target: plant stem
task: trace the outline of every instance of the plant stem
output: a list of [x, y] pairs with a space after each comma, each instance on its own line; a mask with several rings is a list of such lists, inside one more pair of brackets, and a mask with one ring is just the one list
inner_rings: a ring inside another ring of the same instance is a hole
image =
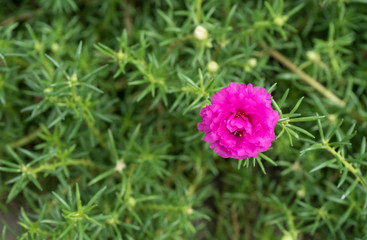
[[196, 17], [198, 24], [200, 24], [201, 10], [202, 0], [197, 0], [196, 3]]
[[133, 164], [130, 169], [129, 173], [128, 182], [124, 197], [126, 201], [127, 200], [128, 200], [130, 196], [132, 188], [132, 184], [133, 178], [134, 173], [137, 167], [137, 165], [135, 164]]
[[38, 128], [37, 130], [26, 136], [16, 141], [9, 144], [9, 147], [12, 148], [17, 148], [26, 145], [34, 140], [38, 138], [39, 133], [43, 132], [42, 131], [41, 128]]
[[138, 210], [142, 209], [143, 210], [158, 210], [175, 211], [181, 211], [187, 207], [185, 206], [179, 206], [169, 205], [147, 204], [143, 204], [143, 205], [135, 207], [134, 209]]
[[107, 145], [101, 135], [99, 131], [95, 126], [92, 120], [89, 116], [83, 109], [82, 112], [83, 118], [88, 126], [92, 131], [95, 136], [101, 145], [104, 149], [108, 149]]
[[[108, 149], [107, 145], [101, 135], [99, 131], [94, 124], [93, 121], [88, 114], [85, 106], [82, 101], [81, 103], [80, 101], [81, 112], [82, 110], [82, 116], [84, 120], [88, 126], [92, 131], [95, 136], [103, 148], [107, 150]], [[71, 85], [71, 90], [72, 96], [74, 100], [76, 103], [79, 102], [79, 98], [73, 85]]]
[[196, 177], [193, 181], [191, 185], [188, 187], [187, 194], [189, 196], [193, 196], [196, 190], [196, 189], [200, 182], [202, 178], [205, 174], [207, 170], [207, 169], [204, 165], [202, 168], [197, 171], [199, 171]]
[[238, 215], [236, 210], [234, 208], [232, 211], [231, 209], [231, 213], [233, 229], [232, 240], [239, 240], [240, 234], [240, 229], [238, 221]]
[[327, 89], [315, 79], [310, 76], [300, 69], [283, 55], [279, 52], [275, 50], [271, 49], [268, 49], [269, 54], [289, 69], [295, 73], [299, 76], [307, 83], [327, 98], [338, 105], [342, 107], [346, 107], [346, 102], [341, 99], [338, 97], [333, 93]]
[[358, 175], [357, 169], [354, 168], [353, 165], [348, 162], [339, 152], [335, 151], [335, 149], [331, 147], [326, 143], [325, 145], [324, 143], [325, 148], [334, 156], [341, 161], [342, 164], [353, 174], [362, 185], [365, 190], [367, 190], [367, 187], [365, 183], [359, 174]]
[[31, 169], [31, 173], [34, 174], [36, 174], [45, 170], [53, 170], [59, 167], [63, 166], [76, 165], [93, 166], [95, 165], [92, 161], [83, 159], [79, 159], [75, 160], [69, 160], [65, 162], [63, 161], [59, 161], [54, 163], [50, 165], [43, 165], [33, 169]]

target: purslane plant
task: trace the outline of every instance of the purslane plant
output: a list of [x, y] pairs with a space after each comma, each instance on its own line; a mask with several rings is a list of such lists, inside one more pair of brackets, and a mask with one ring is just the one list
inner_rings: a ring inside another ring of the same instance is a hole
[[[0, 222], [3, 239], [97, 239], [346, 239], [364, 239], [367, 235], [365, 214], [367, 210], [366, 195], [366, 88], [365, 33], [366, 5], [360, 1], [242, 1], [238, 0], [152, 1], [87, 1], [83, 0], [51, 1], [8, 1], [3, 5], [0, 0]], [[203, 135], [197, 123], [217, 153], [213, 153], [209, 144], [202, 141]]]

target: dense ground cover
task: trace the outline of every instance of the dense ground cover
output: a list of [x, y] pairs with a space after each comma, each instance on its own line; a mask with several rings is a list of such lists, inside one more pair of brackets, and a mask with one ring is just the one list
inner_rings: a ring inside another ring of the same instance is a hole
[[[367, 94], [367, 6], [364, 0], [257, 1], [223, 0], [174, 1], [170, 0], [143, 1], [91, 0], [0, 0], [0, 208], [3, 239], [93, 239], [310, 239], [367, 239], [367, 183], [366, 172]], [[275, 128], [276, 139], [269, 150], [255, 158], [243, 159], [221, 158], [202, 140], [204, 133], [198, 131], [197, 124], [201, 122], [200, 109], [210, 103], [211, 96], [232, 82], [264, 87], [272, 96], [272, 108], [278, 111], [280, 118]]]

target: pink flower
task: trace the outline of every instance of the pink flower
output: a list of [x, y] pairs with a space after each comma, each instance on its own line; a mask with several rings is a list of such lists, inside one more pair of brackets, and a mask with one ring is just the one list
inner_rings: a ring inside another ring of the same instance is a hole
[[207, 133], [203, 139], [206, 142], [212, 143], [210, 147], [220, 156], [226, 158], [230, 158], [243, 159], [253, 157], [257, 157], [259, 152], [267, 151], [275, 137], [274, 130], [276, 124], [279, 119], [279, 115], [277, 111], [273, 110], [271, 106], [271, 94], [267, 93], [264, 88], [254, 87], [250, 84], [229, 83], [229, 87], [225, 87], [214, 95], [211, 100], [211, 104], [201, 109], [200, 114], [202, 118], [202, 122], [198, 124], [198, 130]]

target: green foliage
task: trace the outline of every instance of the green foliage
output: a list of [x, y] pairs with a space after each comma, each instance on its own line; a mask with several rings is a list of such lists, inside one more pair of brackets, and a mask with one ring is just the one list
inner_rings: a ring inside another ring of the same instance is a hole
[[[366, 239], [367, 185], [366, 169], [367, 97], [366, 93], [367, 9], [365, 1], [333, 1], [329, 0], [293, 1], [271, 0], [267, 1], [213, 0], [176, 1], [168, 0], [148, 1], [24, 0], [0, 1], [0, 215], [17, 215], [17, 229], [8, 221], [1, 219], [2, 239], [82, 239], [285, 239]], [[227, 86], [231, 82], [247, 83], [266, 88], [272, 95], [272, 106], [279, 112], [280, 118], [275, 129], [276, 139], [269, 150], [254, 159], [221, 159], [202, 140], [203, 134], [197, 130], [200, 109], [209, 103], [214, 93]]]

